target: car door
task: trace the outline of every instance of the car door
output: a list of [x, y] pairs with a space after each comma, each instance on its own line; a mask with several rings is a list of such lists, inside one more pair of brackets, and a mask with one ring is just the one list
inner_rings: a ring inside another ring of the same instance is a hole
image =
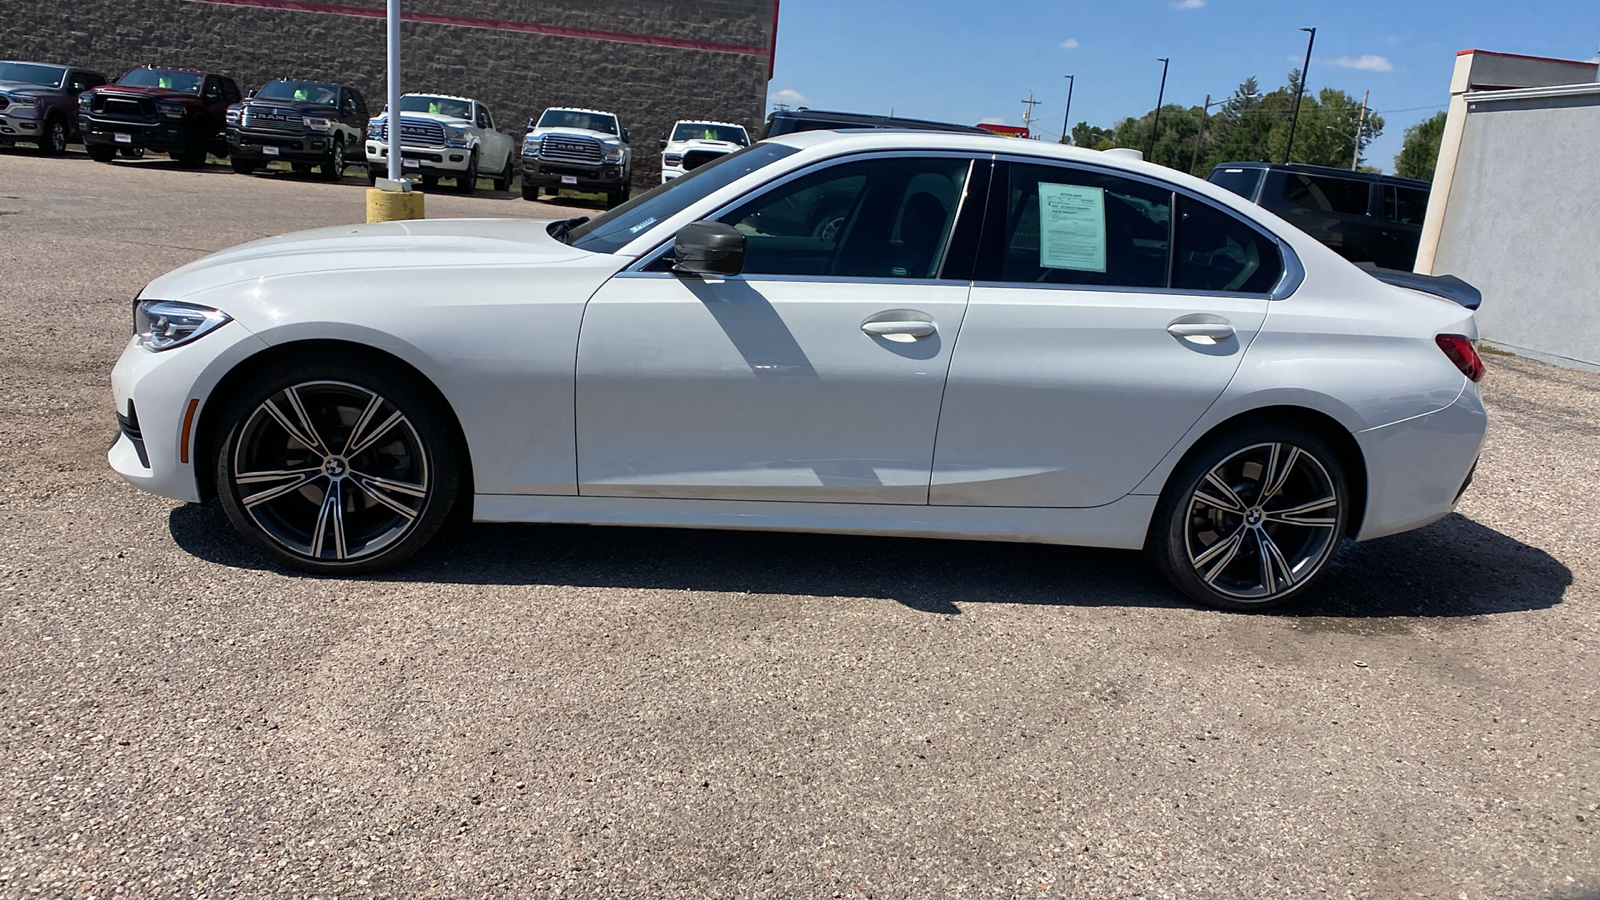
[[930, 501], [934, 505], [1045, 507], [1093, 507], [1113, 502], [1133, 490], [1222, 393], [1266, 316], [1270, 296], [1285, 269], [1278, 242], [1220, 208], [1156, 182], [1086, 166], [1011, 163], [997, 168], [972, 295], [950, 372], [939, 430]]
[[[673, 274], [670, 255], [613, 278], [589, 301], [582, 326], [577, 359], [577, 440], [579, 493], [591, 496], [925, 504], [942, 393], [954, 342], [966, 308], [973, 241], [979, 221], [968, 194], [982, 195], [990, 163], [959, 154], [878, 154], [833, 161], [791, 175], [715, 218], [746, 235], [744, 272], [728, 279]], [[811, 209], [810, 230], [798, 235], [763, 228], [769, 212]]]
[[481, 134], [481, 150], [479, 164], [481, 172], [499, 172], [504, 168], [508, 151], [507, 138], [496, 130], [492, 114], [484, 104], [478, 103], [476, 122]]

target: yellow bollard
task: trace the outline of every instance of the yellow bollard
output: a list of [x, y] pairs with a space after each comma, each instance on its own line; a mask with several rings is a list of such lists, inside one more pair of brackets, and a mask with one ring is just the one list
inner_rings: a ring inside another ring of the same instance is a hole
[[424, 218], [424, 194], [414, 191], [409, 192], [389, 191], [370, 187], [366, 192], [366, 203], [367, 223], [420, 219]]

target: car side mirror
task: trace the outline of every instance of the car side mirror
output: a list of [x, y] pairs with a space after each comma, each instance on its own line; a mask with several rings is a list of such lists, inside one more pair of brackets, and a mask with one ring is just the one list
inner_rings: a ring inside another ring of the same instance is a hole
[[658, 142], [659, 148], [664, 150], [667, 146], [669, 142], [665, 139], [660, 139]]
[[248, 91], [245, 97], [246, 100], [252, 100], [256, 96], [257, 90], [253, 89]]
[[621, 138], [624, 143], [630, 143], [630, 131], [626, 128], [621, 128]]
[[678, 232], [675, 239], [676, 263], [672, 269], [679, 274], [730, 276], [742, 273], [746, 251], [746, 236], [730, 225], [711, 221], [699, 221], [687, 225]]

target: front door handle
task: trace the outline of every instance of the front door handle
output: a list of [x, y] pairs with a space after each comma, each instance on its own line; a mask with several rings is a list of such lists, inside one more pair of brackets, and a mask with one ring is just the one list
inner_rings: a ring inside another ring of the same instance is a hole
[[1230, 323], [1217, 317], [1211, 317], [1207, 319], [1179, 319], [1168, 326], [1167, 331], [1175, 337], [1193, 343], [1203, 345], [1212, 345], [1234, 337], [1235, 331]]
[[912, 338], [920, 338], [929, 336], [935, 333], [937, 329], [935, 323], [920, 321], [870, 321], [862, 324], [861, 329], [865, 334], [891, 338], [897, 336], [908, 336]]

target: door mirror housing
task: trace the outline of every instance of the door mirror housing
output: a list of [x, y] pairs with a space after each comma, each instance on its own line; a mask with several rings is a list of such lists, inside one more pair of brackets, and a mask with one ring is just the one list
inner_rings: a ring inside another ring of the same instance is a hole
[[630, 132], [628, 128], [621, 128], [621, 140], [625, 143], [630, 143]]
[[672, 269], [679, 274], [730, 276], [742, 273], [746, 251], [746, 236], [730, 225], [711, 221], [699, 221], [687, 225], [677, 233], [675, 240], [676, 263]]
[[658, 144], [659, 148], [663, 150], [667, 147], [668, 143], [668, 139], [659, 139]]
[[255, 89], [250, 89], [252, 90], [248, 91], [245, 97], [246, 100], [251, 100], [255, 97], [257, 92]]

